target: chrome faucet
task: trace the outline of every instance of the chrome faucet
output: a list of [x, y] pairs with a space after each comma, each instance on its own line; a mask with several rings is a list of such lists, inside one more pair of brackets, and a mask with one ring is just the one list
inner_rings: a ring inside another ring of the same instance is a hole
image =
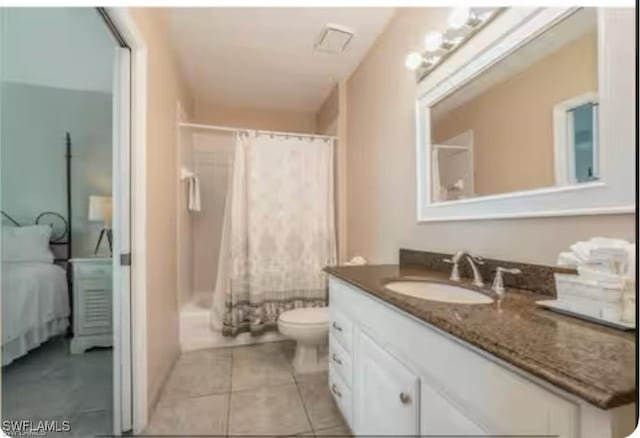
[[474, 277], [472, 284], [478, 287], [483, 287], [484, 284], [481, 273], [477, 267], [478, 264], [481, 265], [485, 263], [481, 257], [475, 257], [466, 251], [459, 251], [450, 259], [443, 259], [444, 262], [453, 264], [452, 270], [449, 278], [452, 281], [460, 281], [459, 268], [459, 262], [466, 254], [466, 258], [470, 265], [472, 269]]
[[517, 268], [509, 269], [501, 267], [498, 267], [496, 271], [495, 277], [493, 282], [492, 289], [498, 297], [499, 301], [503, 299], [505, 294], [505, 290], [503, 282], [503, 273], [507, 273], [515, 275], [520, 274], [521, 270]]

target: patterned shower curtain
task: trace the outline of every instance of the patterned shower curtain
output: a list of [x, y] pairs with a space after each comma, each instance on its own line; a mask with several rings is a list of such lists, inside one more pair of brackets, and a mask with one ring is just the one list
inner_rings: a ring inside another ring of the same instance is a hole
[[230, 186], [228, 207], [228, 259], [226, 265], [228, 276], [225, 300], [225, 311], [222, 330], [225, 337], [248, 331], [255, 333], [276, 327], [279, 313], [293, 308], [325, 306], [327, 301], [327, 278], [322, 268], [336, 262], [334, 213], [333, 148], [332, 140], [317, 138], [296, 138], [242, 133], [237, 136], [233, 174]]

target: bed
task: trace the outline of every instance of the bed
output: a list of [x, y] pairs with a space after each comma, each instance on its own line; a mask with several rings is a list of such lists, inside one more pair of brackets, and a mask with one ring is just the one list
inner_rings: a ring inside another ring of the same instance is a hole
[[2, 209], [2, 250], [1, 254], [2, 262], [1, 296], [2, 366], [7, 365], [37, 347], [50, 338], [67, 332], [71, 315], [70, 293], [71, 287], [68, 265], [71, 258], [71, 139], [67, 132], [66, 141], [66, 188], [67, 206], [66, 217], [56, 212], [41, 212], [33, 221], [18, 221]]
[[2, 366], [7, 365], [54, 336], [66, 333], [69, 324], [70, 308], [67, 280], [65, 270], [56, 264], [39, 262], [2, 262]]

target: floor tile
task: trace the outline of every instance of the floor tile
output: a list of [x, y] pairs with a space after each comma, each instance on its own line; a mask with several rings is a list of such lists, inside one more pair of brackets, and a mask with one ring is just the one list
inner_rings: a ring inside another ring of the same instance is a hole
[[233, 354], [234, 360], [239, 360], [261, 358], [266, 355], [279, 355], [287, 359], [293, 360], [293, 355], [295, 351], [295, 342], [291, 341], [283, 341], [279, 342], [270, 342], [252, 345], [233, 348]]
[[298, 383], [302, 397], [304, 405], [308, 414], [314, 430], [319, 430], [341, 425], [343, 422], [342, 417], [330, 392], [328, 387], [326, 373], [318, 373], [318, 374], [306, 376], [304, 380]]
[[254, 390], [231, 393], [229, 428], [229, 435], [295, 435], [311, 430], [311, 427], [307, 420], [303, 406], [299, 396], [298, 390], [295, 384], [267, 387]]
[[112, 432], [112, 349], [92, 349], [81, 355], [70, 355], [69, 350], [69, 338], [59, 337], [50, 340], [8, 366], [2, 369], [2, 413], [3, 419], [22, 419], [56, 421], [70, 420], [72, 429], [67, 433], [60, 432], [57, 436], [93, 436], [99, 434], [107, 434]]
[[143, 434], [148, 435], [178, 435], [182, 436], [199, 435], [225, 435], [227, 427], [228, 407], [229, 399], [228, 394], [220, 394], [159, 403], [150, 421], [147, 429]]
[[286, 349], [281, 346], [268, 348], [261, 345], [252, 348], [239, 348], [234, 350], [233, 357], [232, 384], [232, 391], [240, 391], [262, 387], [294, 383], [292, 364], [287, 354]]
[[231, 373], [231, 352], [227, 349], [210, 349], [191, 352], [183, 354], [174, 367], [164, 389], [161, 399], [163, 401], [175, 400], [199, 396], [224, 393], [230, 391]]
[[318, 430], [316, 432], [316, 436], [335, 437], [352, 437], [353, 435], [348, 426], [343, 422], [340, 426], [336, 426], [331, 428]]
[[66, 414], [70, 414], [76, 410], [77, 403], [72, 394], [76, 391], [77, 385], [72, 386], [66, 381], [46, 378], [16, 385], [11, 380], [4, 380], [2, 387], [2, 409], [3, 419], [20, 419], [51, 418]]
[[72, 414], [68, 419], [70, 423], [70, 431], [66, 434], [61, 434], [61, 436], [81, 437], [85, 438], [100, 435], [109, 435], [113, 434], [113, 419], [111, 410], [95, 410], [97, 411], [83, 412]]
[[302, 383], [310, 381], [316, 381], [323, 378], [325, 382], [328, 382], [328, 371], [320, 371], [322, 372], [299, 374], [295, 373], [294, 376], [297, 383]]

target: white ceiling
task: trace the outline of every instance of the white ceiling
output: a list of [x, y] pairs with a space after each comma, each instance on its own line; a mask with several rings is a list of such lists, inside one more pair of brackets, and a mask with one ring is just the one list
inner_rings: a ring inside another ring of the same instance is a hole
[[[316, 111], [338, 81], [348, 76], [358, 65], [394, 12], [394, 8], [172, 8], [169, 13], [174, 43], [185, 78], [196, 100], [237, 107], [306, 111]], [[336, 24], [353, 29], [355, 34], [346, 50], [341, 55], [314, 51], [314, 44], [326, 24]]]

